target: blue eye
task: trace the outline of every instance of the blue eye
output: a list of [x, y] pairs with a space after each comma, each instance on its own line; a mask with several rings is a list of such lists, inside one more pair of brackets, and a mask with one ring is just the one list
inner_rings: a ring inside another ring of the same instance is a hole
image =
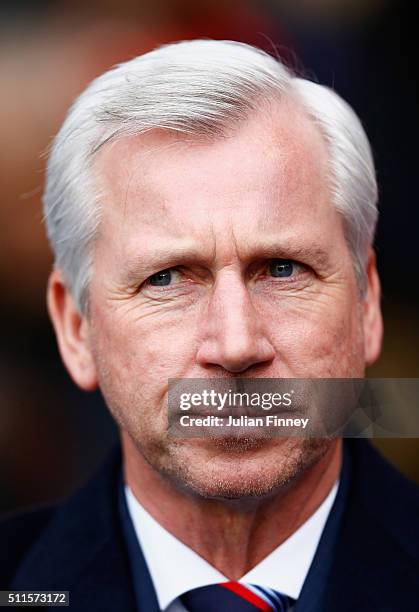
[[269, 267], [269, 272], [271, 276], [276, 277], [288, 277], [292, 275], [294, 271], [294, 262], [290, 260], [279, 259], [275, 259], [270, 262]]
[[172, 270], [168, 269], [157, 272], [148, 278], [148, 284], [154, 286], [165, 286], [170, 285], [172, 278]]

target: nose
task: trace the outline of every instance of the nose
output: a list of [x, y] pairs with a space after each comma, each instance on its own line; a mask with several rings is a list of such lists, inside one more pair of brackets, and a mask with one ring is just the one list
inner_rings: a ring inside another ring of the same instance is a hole
[[243, 281], [231, 272], [217, 278], [202, 326], [202, 340], [197, 353], [197, 361], [202, 367], [218, 366], [231, 373], [242, 373], [252, 367], [269, 364], [275, 356], [275, 351], [265, 331], [264, 321], [253, 305], [249, 292]]

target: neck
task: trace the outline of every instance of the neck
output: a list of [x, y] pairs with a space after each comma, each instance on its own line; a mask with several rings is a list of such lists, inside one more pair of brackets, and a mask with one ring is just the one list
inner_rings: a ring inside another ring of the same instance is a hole
[[327, 496], [339, 476], [342, 453], [342, 443], [340, 439], [335, 440], [326, 453], [318, 462], [308, 468], [283, 490], [268, 498], [256, 500], [251, 504], [203, 498], [180, 489], [170, 480], [153, 469], [144, 459], [128, 435], [122, 433], [122, 441], [124, 460], [125, 481], [138, 501], [153, 518], [172, 534], [202, 557], [230, 580], [236, 580], [245, 574], [296, 531], [316, 510]]

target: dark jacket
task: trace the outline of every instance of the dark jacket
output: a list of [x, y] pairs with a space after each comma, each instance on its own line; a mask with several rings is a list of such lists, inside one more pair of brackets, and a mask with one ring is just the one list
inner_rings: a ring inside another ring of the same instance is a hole
[[[0, 590], [70, 590], [70, 612], [135, 612], [158, 612], [156, 598], [148, 571], [140, 551], [135, 570], [135, 589], [126, 536], [121, 524], [118, 490], [121, 468], [119, 452], [114, 452], [94, 479], [65, 503], [9, 519], [0, 524]], [[320, 606], [321, 612], [419, 612], [419, 493], [417, 488], [394, 469], [365, 440], [349, 440], [344, 442], [351, 459], [351, 473], [346, 498], [333, 548], [327, 553], [330, 558]], [[328, 550], [326, 529], [318, 549]], [[311, 610], [310, 597], [305, 594], [303, 612]], [[136, 602], [135, 592], [139, 597], [139, 607]], [[311, 598], [319, 600], [318, 594]]]

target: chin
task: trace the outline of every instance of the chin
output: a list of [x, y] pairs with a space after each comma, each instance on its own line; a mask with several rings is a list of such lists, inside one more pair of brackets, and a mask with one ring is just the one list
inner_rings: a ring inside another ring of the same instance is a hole
[[239, 440], [190, 440], [176, 446], [170, 453], [163, 465], [155, 466], [164, 475], [175, 481], [177, 485], [193, 493], [205, 498], [232, 500], [258, 499], [276, 494], [297, 478], [311, 465], [321, 458], [330, 446], [330, 440], [291, 438], [255, 440], [243, 438]]

